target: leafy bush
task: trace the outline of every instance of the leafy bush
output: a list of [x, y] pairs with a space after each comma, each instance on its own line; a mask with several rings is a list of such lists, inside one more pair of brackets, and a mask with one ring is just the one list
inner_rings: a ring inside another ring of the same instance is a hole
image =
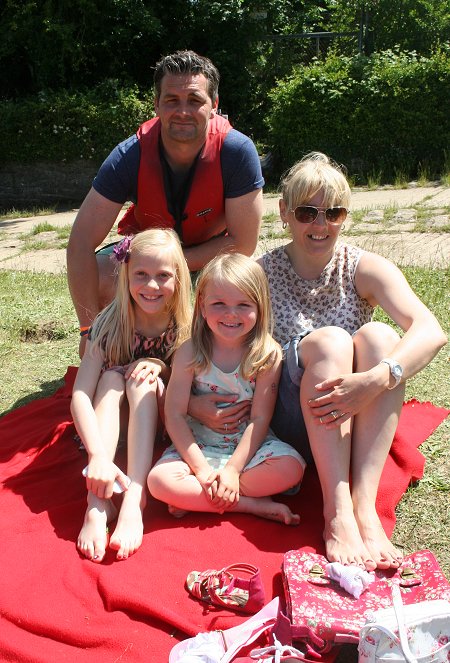
[[413, 53], [396, 53], [387, 51], [367, 57], [363, 56], [345, 57], [332, 54], [323, 62], [315, 61], [309, 66], [295, 69], [290, 77], [279, 82], [271, 93], [272, 109], [267, 122], [270, 133], [270, 144], [278, 158], [278, 172], [284, 170], [306, 153], [313, 150], [323, 151], [337, 161], [346, 164], [354, 179], [366, 181], [371, 172], [380, 172], [386, 180], [401, 172], [412, 178], [425, 167], [432, 173], [440, 173], [446, 161], [445, 148], [450, 143], [450, 125], [446, 97], [450, 76], [450, 60], [447, 52], [440, 50], [430, 58], [420, 57]]
[[3, 128], [0, 140], [0, 152], [3, 162], [72, 161], [80, 159], [88, 159], [100, 163], [115, 145], [133, 133], [141, 123], [153, 116], [153, 98], [150, 92], [143, 96], [136, 86], [122, 88], [117, 80], [109, 80], [85, 92], [42, 92], [36, 97], [29, 97], [20, 101], [0, 101], [0, 124]]

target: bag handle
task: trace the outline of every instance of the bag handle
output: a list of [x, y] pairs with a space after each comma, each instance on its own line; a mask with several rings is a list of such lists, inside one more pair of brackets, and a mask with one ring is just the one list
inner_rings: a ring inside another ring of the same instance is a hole
[[417, 663], [417, 660], [410, 649], [407, 637], [407, 632], [404, 618], [403, 603], [399, 586], [395, 584], [392, 588], [392, 596], [394, 609], [398, 627], [398, 631], [401, 647], [407, 663]]

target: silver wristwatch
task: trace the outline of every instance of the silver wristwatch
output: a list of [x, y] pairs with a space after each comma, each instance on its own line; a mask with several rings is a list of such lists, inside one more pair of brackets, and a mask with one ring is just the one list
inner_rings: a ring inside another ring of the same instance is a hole
[[380, 361], [380, 363], [385, 363], [389, 365], [391, 375], [392, 375], [396, 383], [392, 387], [388, 387], [389, 390], [393, 389], [398, 386], [401, 380], [403, 373], [403, 369], [401, 365], [396, 361], [389, 358], [385, 358]]

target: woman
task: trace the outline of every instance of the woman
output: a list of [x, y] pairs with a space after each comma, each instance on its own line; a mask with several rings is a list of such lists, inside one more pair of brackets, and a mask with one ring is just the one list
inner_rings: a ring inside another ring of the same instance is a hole
[[[275, 319], [274, 336], [287, 350], [272, 428], [278, 436], [294, 445], [307, 461], [312, 456], [318, 472], [324, 499], [324, 536], [327, 558], [332, 561], [363, 566], [367, 569], [397, 567], [401, 561], [401, 553], [389, 542], [374, 507], [381, 473], [393, 439], [403, 401], [405, 381], [426, 366], [446, 342], [446, 337], [434, 316], [412, 291], [399, 269], [384, 257], [344, 244], [337, 244], [350, 205], [351, 191], [345, 176], [323, 153], [311, 153], [294, 165], [283, 180], [280, 212], [284, 227], [289, 227], [292, 239], [290, 243], [264, 255], [260, 260], [269, 280]], [[401, 338], [389, 325], [371, 321], [373, 310], [378, 304], [404, 332]]]

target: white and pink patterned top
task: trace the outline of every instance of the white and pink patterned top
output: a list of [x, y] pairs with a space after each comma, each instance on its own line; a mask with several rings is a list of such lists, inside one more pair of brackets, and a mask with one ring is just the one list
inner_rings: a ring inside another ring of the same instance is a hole
[[281, 345], [285, 345], [296, 334], [332, 325], [343, 328], [351, 334], [372, 319], [373, 308], [365, 299], [361, 298], [356, 289], [354, 279], [357, 266], [363, 250], [350, 245], [340, 244], [318, 279], [308, 280], [302, 278], [294, 271], [284, 247], [279, 247], [262, 256], [262, 265], [268, 278], [274, 315], [274, 337]]

